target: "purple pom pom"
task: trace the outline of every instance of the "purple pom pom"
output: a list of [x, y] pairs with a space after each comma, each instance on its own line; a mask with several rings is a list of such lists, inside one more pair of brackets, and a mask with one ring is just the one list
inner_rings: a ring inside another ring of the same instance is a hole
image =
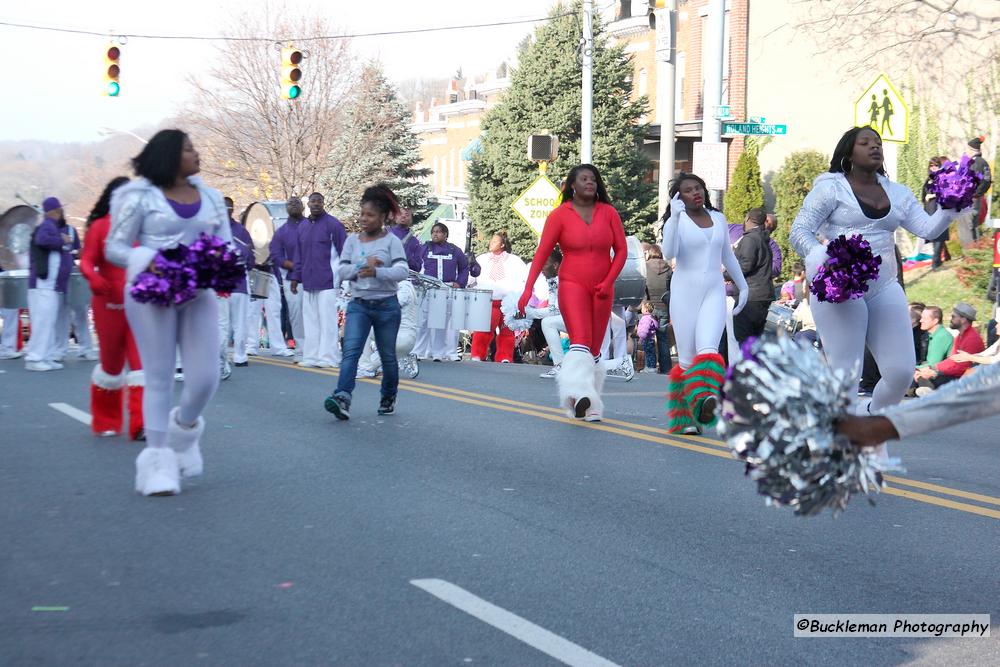
[[203, 233], [190, 247], [190, 264], [197, 274], [197, 286], [203, 288], [210, 288], [220, 292], [231, 293], [240, 282], [246, 279], [246, 270], [238, 253], [219, 237]]
[[868, 281], [877, 280], [882, 258], [873, 255], [870, 244], [859, 235], [848, 237], [842, 235], [830, 241], [826, 249], [828, 258], [818, 271], [811, 285], [812, 291], [819, 301], [839, 303], [862, 296], [868, 289]]
[[964, 155], [959, 163], [948, 161], [933, 175], [929, 191], [934, 194], [940, 207], [949, 209], [960, 210], [972, 206], [975, 192], [981, 183], [983, 178], [981, 174], [971, 169], [971, 159]]
[[174, 302], [170, 282], [156, 274], [146, 271], [137, 275], [130, 289], [130, 294], [135, 301], [141, 303], [149, 303], [159, 306], [169, 306]]

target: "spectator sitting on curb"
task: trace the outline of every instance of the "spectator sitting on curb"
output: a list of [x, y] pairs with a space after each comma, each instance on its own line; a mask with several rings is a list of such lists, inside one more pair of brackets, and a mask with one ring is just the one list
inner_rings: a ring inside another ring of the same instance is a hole
[[[952, 357], [961, 352], [976, 355], [984, 351], [985, 346], [981, 337], [972, 325], [976, 318], [976, 310], [967, 303], [959, 302], [953, 309], [950, 326], [954, 329], [958, 329], [959, 333], [954, 342]], [[954, 361], [953, 358], [948, 358], [931, 367], [921, 369], [915, 373], [915, 377], [919, 386], [916, 391], [916, 396], [925, 396], [934, 389], [948, 382], [958, 379], [972, 367], [971, 361]]]

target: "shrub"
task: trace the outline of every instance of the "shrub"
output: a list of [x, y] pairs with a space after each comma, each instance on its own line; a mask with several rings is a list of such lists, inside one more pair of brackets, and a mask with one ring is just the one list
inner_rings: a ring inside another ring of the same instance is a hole
[[781, 281], [791, 279], [791, 267], [797, 255], [789, 245], [789, 233], [793, 222], [801, 207], [806, 196], [812, 188], [813, 181], [818, 175], [828, 170], [830, 160], [820, 152], [813, 150], [794, 152], [788, 156], [774, 177], [773, 184], [776, 200], [775, 213], [777, 217], [777, 226], [773, 235], [781, 250], [784, 260]]

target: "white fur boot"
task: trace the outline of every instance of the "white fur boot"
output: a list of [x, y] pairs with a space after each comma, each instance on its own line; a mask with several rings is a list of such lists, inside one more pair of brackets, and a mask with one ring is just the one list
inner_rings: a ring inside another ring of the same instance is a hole
[[194, 426], [190, 427], [181, 426], [178, 422], [179, 408], [175, 407], [171, 410], [168, 421], [167, 434], [167, 444], [176, 453], [181, 474], [185, 477], [193, 477], [203, 474], [203, 462], [200, 450], [199, 442], [204, 430], [205, 422], [200, 416]]
[[180, 494], [180, 475], [177, 457], [176, 453], [168, 447], [146, 447], [141, 451], [136, 460], [136, 471], [135, 488], [137, 492], [145, 496], [167, 496]]
[[601, 395], [607, 373], [602, 364], [596, 363], [594, 370], [594, 395], [591, 399], [591, 406], [585, 411], [584, 421], [593, 422], [601, 421], [603, 417], [603, 402]]
[[559, 389], [560, 404], [566, 411], [567, 416], [572, 418], [583, 419], [588, 409], [595, 404], [600, 405], [600, 399], [594, 385], [595, 369], [595, 363], [593, 357], [587, 352], [571, 348], [565, 355], [560, 372], [556, 378]]

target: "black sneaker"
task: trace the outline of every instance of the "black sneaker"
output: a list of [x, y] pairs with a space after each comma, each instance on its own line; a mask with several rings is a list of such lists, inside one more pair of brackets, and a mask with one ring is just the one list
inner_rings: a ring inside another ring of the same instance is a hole
[[396, 397], [383, 396], [380, 401], [379, 407], [377, 411], [379, 415], [390, 415], [394, 413]]
[[341, 396], [331, 395], [326, 398], [324, 402], [324, 406], [327, 411], [333, 414], [340, 420], [348, 420], [350, 416], [350, 402]]

